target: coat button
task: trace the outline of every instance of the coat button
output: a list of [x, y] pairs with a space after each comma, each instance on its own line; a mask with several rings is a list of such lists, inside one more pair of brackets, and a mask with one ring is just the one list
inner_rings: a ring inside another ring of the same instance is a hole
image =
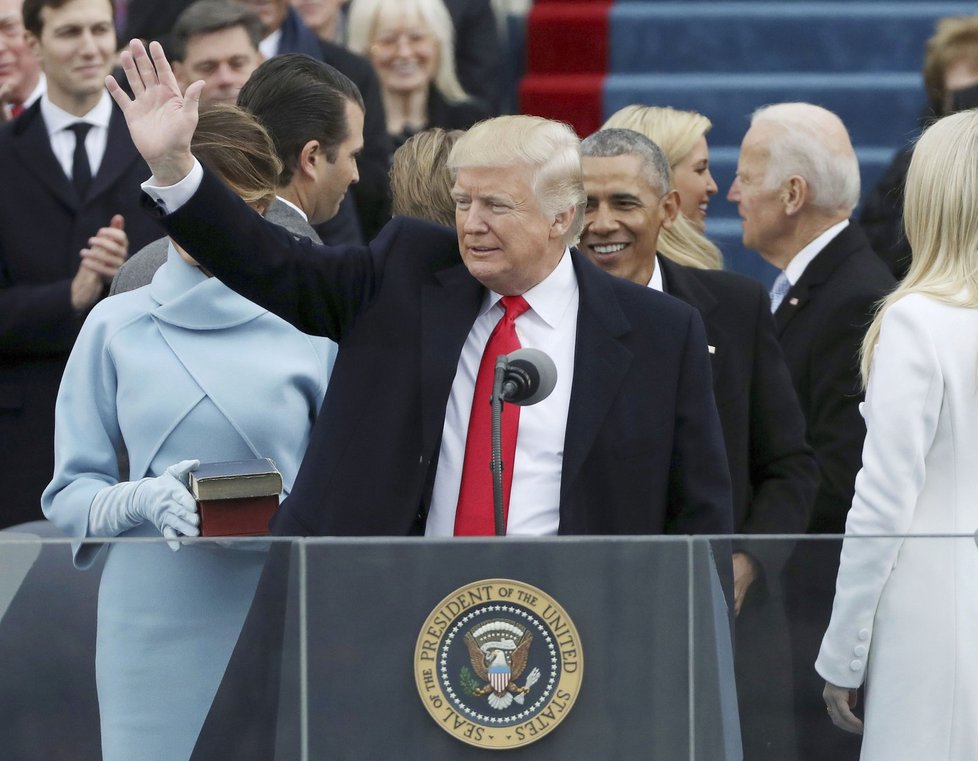
[[858, 636], [859, 640], [865, 641], [869, 639], [870, 633], [868, 629], [864, 628], [859, 631]]
[[862, 661], [858, 659], [853, 659], [849, 665], [851, 671], [857, 672], [862, 669]]
[[854, 654], [858, 657], [863, 657], [867, 654], [867, 649], [865, 645], [857, 645], [854, 649]]

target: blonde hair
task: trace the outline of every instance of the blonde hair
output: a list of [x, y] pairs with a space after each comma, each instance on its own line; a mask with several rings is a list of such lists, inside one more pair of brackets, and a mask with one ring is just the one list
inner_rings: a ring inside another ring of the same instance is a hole
[[455, 33], [450, 14], [442, 0], [352, 0], [347, 19], [347, 47], [353, 52], [369, 58], [369, 49], [373, 41], [378, 16], [384, 8], [391, 7], [403, 12], [413, 9], [426, 24], [437, 43], [438, 59], [434, 85], [448, 102], [461, 102], [470, 98], [459, 82], [455, 67]]
[[900, 299], [912, 293], [924, 294], [944, 303], [978, 308], [978, 203], [978, 110], [969, 110], [945, 117], [937, 121], [924, 132], [915, 147], [907, 175], [904, 205], [904, 222], [907, 238], [913, 253], [909, 272], [900, 284], [881, 304], [863, 342], [861, 354], [861, 372], [864, 385], [868, 383], [874, 350], [879, 338], [883, 318], [888, 308]]
[[447, 165], [449, 155], [456, 142], [465, 132], [458, 130], [447, 131], [440, 128], [433, 128], [416, 133], [395, 151], [390, 172], [393, 214], [409, 216], [424, 219], [448, 226], [455, 226], [455, 203], [451, 195], [453, 180]]
[[456, 143], [449, 157], [448, 165], [454, 179], [460, 168], [477, 167], [510, 167], [529, 166], [533, 172], [531, 183], [534, 194], [547, 214], [555, 214], [574, 206], [574, 218], [564, 240], [565, 245], [574, 245], [579, 239], [584, 223], [584, 209], [586, 202], [581, 166], [580, 140], [567, 124], [535, 116], [511, 115], [484, 120], [471, 127]]
[[[634, 104], [620, 109], [605, 122], [602, 129], [615, 128], [631, 129], [647, 137], [659, 146], [667, 157], [670, 169], [674, 169], [692, 150], [700, 138], [708, 132], [712, 125], [711, 121], [701, 114], [664, 107], [645, 106]], [[657, 249], [662, 255], [680, 264], [703, 269], [722, 269], [723, 261], [719, 248], [694, 226], [681, 211], [670, 228], [663, 228], [660, 232]], [[670, 188], [676, 188], [670, 171]]]
[[226, 185], [247, 203], [265, 209], [275, 199], [277, 182], [282, 166], [270, 136], [255, 116], [235, 106], [220, 103], [201, 113], [191, 143], [191, 149], [200, 162], [220, 177]]

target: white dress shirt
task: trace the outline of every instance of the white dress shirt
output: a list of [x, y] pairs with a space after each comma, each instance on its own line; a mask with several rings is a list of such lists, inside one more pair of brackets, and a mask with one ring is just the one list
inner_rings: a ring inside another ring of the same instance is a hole
[[[557, 384], [551, 395], [537, 404], [521, 408], [507, 526], [507, 535], [556, 535], [559, 522], [559, 503], [564, 441], [573, 375], [579, 295], [576, 277], [569, 253], [566, 249], [559, 264], [546, 279], [522, 295], [531, 307], [516, 320], [515, 327], [522, 347], [543, 349], [553, 359], [557, 369]], [[489, 336], [503, 314], [500, 295], [489, 290], [463, 347], [447, 406], [433, 491], [425, 532], [427, 536], [452, 536], [476, 377]]]
[[789, 263], [784, 272], [790, 285], [794, 286], [801, 277], [807, 267], [822, 250], [840, 233], [848, 226], [849, 220], [844, 220], [829, 228], [804, 247]]
[[47, 129], [52, 150], [67, 178], [72, 179], [72, 167], [76, 136], [67, 128], [76, 123], [85, 122], [92, 125], [85, 138], [85, 144], [93, 179], [97, 174], [106, 150], [108, 130], [112, 112], [112, 101], [107, 91], [103, 91], [98, 104], [86, 114], [80, 117], [70, 114], [52, 103], [46, 92], [41, 98], [41, 114]]

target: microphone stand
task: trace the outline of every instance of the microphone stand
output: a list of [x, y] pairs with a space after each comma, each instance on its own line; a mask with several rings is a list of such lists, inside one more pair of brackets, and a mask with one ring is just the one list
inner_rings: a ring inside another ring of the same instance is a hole
[[506, 530], [503, 501], [501, 437], [502, 393], [503, 382], [508, 363], [505, 355], [501, 355], [496, 359], [491, 399], [491, 465], [492, 476], [495, 532], [496, 536], [505, 536]]

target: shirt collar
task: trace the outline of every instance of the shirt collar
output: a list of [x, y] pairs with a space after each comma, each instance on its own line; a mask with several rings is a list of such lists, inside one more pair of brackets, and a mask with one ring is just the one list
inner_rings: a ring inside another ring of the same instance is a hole
[[49, 137], [80, 121], [83, 121], [104, 129], [108, 129], [112, 111], [111, 98], [106, 90], [103, 90], [98, 103], [86, 114], [80, 117], [70, 114], [51, 102], [47, 92], [42, 95], [40, 108]]
[[664, 291], [664, 283], [658, 255], [656, 255], [654, 259], [655, 263], [652, 275], [647, 285], [650, 288], [661, 292]]
[[37, 84], [28, 97], [24, 101], [22, 105], [25, 109], [29, 107], [43, 95], [46, 91], [46, 77], [44, 72], [40, 72]]
[[829, 228], [805, 246], [789, 263], [784, 272], [790, 284], [795, 285], [813, 259], [849, 224], [849, 220], [844, 220]]
[[308, 223], [309, 219], [307, 214], [300, 208], [297, 205], [285, 198], [277, 195], [276, 200], [293, 210], [300, 215], [301, 215], [302, 219]]
[[278, 54], [278, 50], [282, 36], [282, 27], [272, 32], [259, 42], [259, 50], [266, 59], [274, 57]]
[[[577, 282], [569, 249], [565, 248], [563, 255], [554, 270], [542, 281], [522, 295], [532, 310], [536, 314], [550, 327], [558, 325], [577, 290]], [[484, 315], [499, 302], [502, 296], [492, 291], [487, 292], [480, 315]]]

